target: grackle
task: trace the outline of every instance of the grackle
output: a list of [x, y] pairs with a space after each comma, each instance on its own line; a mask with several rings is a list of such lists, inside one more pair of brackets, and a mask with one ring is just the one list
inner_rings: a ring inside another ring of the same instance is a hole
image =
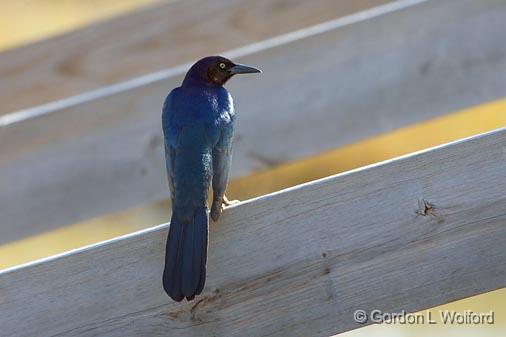
[[255, 68], [234, 63], [226, 58], [218, 56], [211, 56], [202, 59], [195, 63], [186, 74], [181, 86], [172, 90], [165, 100], [162, 113], [162, 124], [164, 135], [166, 166], [172, 204], [172, 214], [166, 246], [165, 265], [163, 276], [163, 287], [167, 294], [174, 300], [179, 302], [184, 298], [191, 300], [202, 292], [205, 283], [208, 237], [208, 210], [207, 201], [209, 186], [212, 181], [213, 197], [210, 214], [213, 220], [217, 221], [223, 209], [229, 202], [225, 196], [230, 167], [235, 115], [232, 97], [223, 86], [234, 74], [257, 73], [262, 72]]

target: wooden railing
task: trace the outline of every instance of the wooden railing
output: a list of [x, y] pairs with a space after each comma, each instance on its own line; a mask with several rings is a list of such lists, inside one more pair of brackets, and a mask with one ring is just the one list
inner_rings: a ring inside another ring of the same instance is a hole
[[125, 16], [94, 24], [71, 33], [57, 36], [48, 40], [14, 49], [0, 54], [0, 115], [79, 94], [181, 64], [204, 55], [210, 55], [285, 33], [388, 2], [392, 0], [372, 0], [336, 1], [322, 0], [302, 1], [256, 0], [254, 5], [248, 0], [187, 0], [183, 1], [168, 1]]
[[[360, 1], [344, 9], [331, 0], [287, 5], [286, 26], [276, 22], [278, 0], [255, 8], [261, 12], [253, 21], [245, 0], [219, 0], [216, 7], [200, 4], [199, 15], [192, 12], [195, 2], [164, 5], [1, 55], [0, 65], [11, 67], [19, 56], [33, 49], [35, 57], [97, 30], [104, 38], [82, 42], [83, 50], [96, 49], [97, 63], [86, 60], [74, 68], [71, 48], [62, 50], [62, 58], [39, 64], [18, 58], [25, 71], [6, 77], [21, 92], [35, 73], [70, 63], [72, 69], [90, 68], [91, 74], [111, 60], [102, 56], [122, 26], [125, 30], [109, 53], [115, 57], [124, 47], [142, 45], [131, 57], [139, 67], [128, 68], [129, 60], [121, 59], [93, 82], [77, 81], [65, 88], [65, 81], [38, 78], [46, 89], [39, 95], [28, 92], [26, 102], [13, 98], [7, 106], [24, 110], [0, 115], [0, 244], [36, 233], [167, 196], [160, 130], [160, 106], [168, 90], [178, 85], [189, 61], [201, 54], [230, 50], [224, 54], [264, 69], [263, 77], [231, 82], [239, 117], [233, 172], [236, 177], [315, 154], [472, 105], [506, 96], [506, 46], [503, 42], [506, 25], [506, 1], [442, 0]], [[166, 224], [0, 272], [0, 336], [276, 336], [326, 336], [364, 326], [353, 318], [355, 310], [416, 311], [506, 286], [506, 128], [287, 189], [228, 208], [220, 222], [211, 225], [208, 282], [202, 296], [192, 303], [172, 304], [160, 288]], [[176, 31], [193, 22], [196, 27], [183, 33], [178, 51], [165, 60], [166, 48], [155, 43], [164, 37], [177, 42]], [[190, 38], [209, 24], [200, 18], [218, 12], [208, 40], [197, 43]], [[179, 18], [166, 26], [155, 24], [169, 13]], [[2, 78], [0, 98], [13, 95]], [[248, 39], [233, 39], [235, 24]], [[230, 28], [218, 44], [222, 27]], [[233, 23], [244, 12], [245, 22]], [[34, 107], [29, 106], [55, 99], [59, 100]], [[132, 31], [142, 30], [138, 41]], [[135, 61], [146, 57], [152, 64]], [[147, 46], [155, 40], [152, 54]]]
[[0, 325], [5, 336], [33, 336], [42, 331], [49, 336], [153, 336], [161, 333], [176, 336], [325, 336], [363, 326], [353, 320], [354, 310], [415, 311], [506, 286], [506, 193], [506, 128], [494, 132], [296, 187], [246, 202], [227, 210], [222, 221], [211, 226], [208, 277], [205, 293], [197, 301], [180, 304], [169, 301], [160, 286], [167, 226], [163, 225], [0, 273]]

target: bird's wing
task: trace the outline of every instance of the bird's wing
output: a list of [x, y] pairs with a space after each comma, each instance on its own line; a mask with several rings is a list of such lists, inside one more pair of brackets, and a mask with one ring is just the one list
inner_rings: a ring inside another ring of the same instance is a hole
[[212, 183], [214, 199], [221, 198], [224, 196], [226, 187], [228, 182], [229, 174], [231, 163], [233, 134], [234, 134], [233, 122], [230, 122], [222, 128], [220, 137], [216, 145], [214, 146], [212, 155], [213, 163], [213, 176]]
[[165, 154], [167, 177], [171, 196], [171, 200], [174, 200], [175, 191], [174, 184], [174, 174], [175, 162], [177, 150], [177, 130], [174, 130], [175, 127], [171, 121], [174, 113], [172, 105], [172, 96], [174, 95], [174, 91], [167, 96], [162, 109], [162, 125], [164, 136]]

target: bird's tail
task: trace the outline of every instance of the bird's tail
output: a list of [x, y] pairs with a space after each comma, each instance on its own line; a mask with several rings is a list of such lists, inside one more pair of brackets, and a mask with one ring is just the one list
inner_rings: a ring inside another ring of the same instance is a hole
[[170, 228], [166, 244], [165, 266], [163, 276], [163, 286], [167, 294], [174, 300], [180, 302], [185, 296], [189, 301], [202, 292], [205, 283], [208, 237], [208, 219], [206, 209], [203, 207], [196, 210], [191, 221], [187, 223], [183, 223], [174, 211], [171, 219]]

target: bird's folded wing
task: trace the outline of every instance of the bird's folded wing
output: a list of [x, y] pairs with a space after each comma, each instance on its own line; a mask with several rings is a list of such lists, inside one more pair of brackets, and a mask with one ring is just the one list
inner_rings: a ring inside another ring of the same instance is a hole
[[219, 140], [213, 149], [213, 179], [212, 181], [213, 193], [215, 197], [223, 197], [228, 182], [232, 153], [232, 142], [234, 130], [233, 127], [233, 122], [223, 127]]

